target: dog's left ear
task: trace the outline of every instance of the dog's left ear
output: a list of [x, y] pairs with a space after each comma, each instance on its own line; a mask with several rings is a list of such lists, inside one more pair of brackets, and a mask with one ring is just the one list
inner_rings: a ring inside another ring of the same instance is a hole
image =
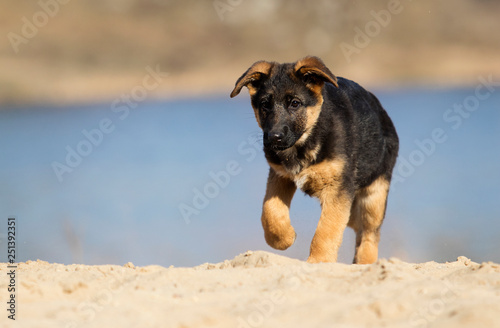
[[295, 74], [300, 78], [304, 80], [309, 83], [317, 84], [321, 84], [325, 82], [331, 83], [338, 88], [337, 77], [328, 69], [320, 58], [312, 56], [308, 56], [298, 61], [295, 65]]
[[272, 67], [273, 63], [268, 62], [264, 61], [258, 61], [251, 66], [237, 81], [233, 90], [230, 95], [231, 99], [232, 98], [239, 94], [243, 86], [246, 86], [252, 94], [256, 89], [258, 82], [260, 82], [264, 79], [268, 77]]

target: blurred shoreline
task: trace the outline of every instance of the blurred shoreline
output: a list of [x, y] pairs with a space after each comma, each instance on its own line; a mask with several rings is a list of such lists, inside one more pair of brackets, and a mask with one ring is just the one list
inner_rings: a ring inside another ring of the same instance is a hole
[[[498, 14], [500, 3], [486, 0], [466, 0], [431, 2], [370, 0], [333, 2], [327, 1], [308, 2], [300, 1], [242, 1], [237, 4], [221, 1], [214, 2], [143, 0], [91, 0], [83, 2], [55, 0], [42, 0], [26, 3], [13, 2], [0, 13], [0, 34], [5, 36], [0, 44], [0, 105], [59, 104], [107, 102], [135, 91], [138, 98], [157, 99], [177, 99], [229, 93], [238, 77], [256, 60], [291, 62], [307, 55], [318, 55], [336, 75], [354, 80], [368, 88], [385, 89], [416, 86], [428, 86], [440, 88], [476, 86], [478, 76], [500, 76], [500, 64], [498, 57], [500, 42]], [[169, 74], [153, 88], [140, 89], [148, 66]]]
[[[200, 72], [170, 75], [164, 78], [161, 84], [153, 90], [137, 91], [141, 87], [144, 76], [140, 72], [113, 76], [102, 74], [97, 74], [90, 76], [70, 76], [48, 82], [33, 91], [28, 84], [26, 90], [22, 89], [12, 93], [6, 92], [0, 95], [0, 105], [22, 106], [49, 105], [61, 106], [73, 104], [111, 103], [116, 99], [124, 97], [136, 98], [141, 101], [145, 97], [149, 101], [163, 101], [217, 96], [229, 98], [229, 94], [238, 78], [254, 61], [249, 61], [248, 64], [233, 65], [233, 69], [226, 69], [224, 75], [217, 74], [217, 80], [210, 80], [214, 75], [213, 71], [205, 70]], [[448, 78], [444, 76], [447, 71], [443, 69], [441, 76], [439, 69], [434, 70], [437, 76], [422, 78], [415, 77], [400, 79], [360, 72], [350, 75], [348, 69], [345, 74], [333, 73], [339, 76], [353, 80], [370, 90], [430, 89], [473, 88], [478, 85], [478, 78], [492, 76], [494, 81], [500, 81], [500, 72], [492, 72], [487, 69], [476, 69], [470, 66], [469, 69], [456, 73], [454, 78]], [[478, 62], [485, 62], [485, 58], [478, 58]], [[365, 72], [374, 68], [366, 67]], [[462, 69], [467, 65], [463, 62]], [[19, 84], [25, 83], [19, 80]]]

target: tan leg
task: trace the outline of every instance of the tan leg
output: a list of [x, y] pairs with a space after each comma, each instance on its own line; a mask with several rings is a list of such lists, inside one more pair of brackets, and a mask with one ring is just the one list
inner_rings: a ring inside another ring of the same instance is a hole
[[356, 236], [356, 248], [353, 263], [360, 264], [368, 264], [376, 262], [378, 257], [378, 245], [380, 237], [380, 229], [384, 218], [387, 199], [387, 195], [389, 190], [389, 183], [384, 177], [380, 177], [370, 185], [362, 189], [357, 192], [351, 210], [351, 217], [348, 225], [355, 230]]
[[351, 205], [351, 199], [348, 195], [340, 194], [335, 190], [322, 192], [319, 196], [322, 208], [321, 216], [314, 236], [311, 244], [310, 255], [307, 261], [311, 263], [328, 262], [336, 262], [339, 248], [342, 242], [343, 234], [349, 220]]
[[296, 234], [290, 222], [289, 211], [291, 201], [296, 190], [295, 182], [276, 174], [272, 168], [269, 174], [266, 193], [263, 206], [261, 221], [264, 229], [266, 242], [275, 249], [284, 250], [291, 246], [295, 242]]

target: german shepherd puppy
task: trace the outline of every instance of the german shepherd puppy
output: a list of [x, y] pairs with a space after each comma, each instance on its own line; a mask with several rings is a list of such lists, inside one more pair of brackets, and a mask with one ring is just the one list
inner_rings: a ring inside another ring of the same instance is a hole
[[294, 63], [256, 62], [238, 79], [230, 96], [234, 97], [239, 94], [244, 85], [248, 88], [257, 123], [263, 131], [264, 152], [270, 168], [261, 218], [267, 244], [276, 249], [285, 250], [295, 242], [296, 234], [290, 222], [289, 213], [290, 204], [297, 187], [307, 194], [318, 198], [321, 204], [321, 216], [311, 244], [308, 262], [335, 262], [346, 226], [353, 228], [356, 234], [356, 241], [354, 263], [363, 264], [374, 263], [377, 259], [381, 224], [384, 218], [389, 187], [398, 152], [399, 142], [394, 125], [376, 97], [355, 82], [334, 75], [318, 57], [306, 57]]

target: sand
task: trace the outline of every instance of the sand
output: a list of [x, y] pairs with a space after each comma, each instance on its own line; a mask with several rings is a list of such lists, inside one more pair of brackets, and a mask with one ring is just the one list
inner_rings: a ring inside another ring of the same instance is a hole
[[263, 327], [500, 327], [500, 265], [491, 262], [479, 264], [460, 256], [456, 262], [411, 264], [395, 259], [381, 259], [374, 265], [312, 264], [262, 251], [251, 251], [217, 264], [205, 264], [191, 268], [182, 268], [153, 266], [135, 267], [131, 262], [123, 266], [107, 265], [94, 266], [53, 264], [42, 261], [19, 262], [16, 277], [16, 322], [7, 318], [8, 280], [6, 263], [0, 264], [0, 295], [4, 309], [0, 317], [0, 327], [230, 327], [234, 328]]

